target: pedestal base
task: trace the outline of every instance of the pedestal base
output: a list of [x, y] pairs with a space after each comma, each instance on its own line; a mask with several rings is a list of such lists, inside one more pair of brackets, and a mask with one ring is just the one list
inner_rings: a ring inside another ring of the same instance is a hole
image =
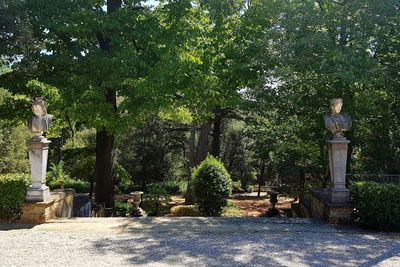
[[46, 222], [56, 217], [71, 217], [73, 214], [74, 189], [66, 189], [64, 190], [56, 190], [55, 192], [51, 192], [50, 201], [44, 202], [25, 202], [22, 207], [22, 214], [19, 220], [20, 223], [38, 224]]
[[350, 200], [349, 192], [346, 188], [344, 189], [334, 189], [330, 190], [330, 199], [331, 203], [338, 204], [345, 204], [349, 202]]
[[[332, 199], [331, 190], [323, 189], [321, 190], [316, 190], [312, 191], [312, 195], [310, 201], [310, 216], [313, 218], [324, 220], [329, 223], [336, 224], [348, 224], [353, 222], [353, 214], [354, 208], [353, 204], [349, 201], [340, 203], [334, 203], [330, 200]], [[339, 200], [343, 200], [342, 195], [339, 195]], [[334, 195], [335, 198], [338, 195]]]
[[51, 200], [50, 190], [48, 186], [43, 186], [40, 188], [34, 188], [30, 187], [27, 192], [26, 201], [27, 202], [50, 202]]

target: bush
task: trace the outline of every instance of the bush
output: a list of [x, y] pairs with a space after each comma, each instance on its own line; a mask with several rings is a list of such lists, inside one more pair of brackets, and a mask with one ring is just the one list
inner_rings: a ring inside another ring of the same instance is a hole
[[351, 185], [350, 193], [355, 205], [355, 221], [363, 227], [371, 229], [389, 231], [400, 231], [400, 203], [398, 200], [400, 193], [400, 185], [384, 183], [368, 182], [356, 182]]
[[70, 178], [68, 174], [64, 171], [64, 165], [65, 165], [64, 161], [60, 161], [58, 164], [52, 163], [50, 166], [50, 170], [47, 172], [46, 177], [46, 182], [48, 185], [51, 184], [55, 183], [58, 181], [64, 181]]
[[202, 214], [199, 210], [197, 206], [193, 205], [178, 205], [173, 207], [172, 207], [170, 211], [170, 214], [175, 217], [197, 217], [202, 216]]
[[115, 183], [115, 193], [118, 194], [129, 193], [133, 191], [133, 188], [134, 184], [132, 180], [131, 176], [121, 165], [116, 162], [114, 165], [113, 172], [114, 179]]
[[73, 188], [78, 193], [86, 193], [90, 191], [90, 184], [89, 182], [78, 179], [72, 179], [64, 170], [64, 162], [60, 160], [59, 164], [51, 164], [50, 170], [47, 173], [46, 178], [47, 184], [50, 188], [52, 190], [61, 188], [61, 184], [64, 183], [64, 188]]
[[115, 204], [115, 210], [117, 214], [118, 215], [122, 217], [128, 217], [133, 215], [133, 213], [134, 209], [132, 204], [130, 203], [123, 202], [119, 201], [116, 201]]
[[244, 191], [242, 187], [242, 184], [240, 180], [232, 182], [232, 191], [235, 193], [244, 193]]
[[28, 174], [0, 174], [0, 219], [11, 221], [17, 219], [21, 214], [21, 207], [24, 202], [28, 187], [29, 187], [30, 177]]
[[192, 172], [193, 186], [193, 191], [196, 201], [199, 205], [199, 209], [207, 215], [215, 216], [221, 213], [222, 209], [227, 203], [227, 199], [232, 192], [232, 182], [229, 174], [222, 163], [213, 157], [209, 156]]
[[142, 207], [146, 212], [149, 216], [155, 216], [159, 215], [162, 207], [161, 202], [163, 199], [167, 200], [169, 199], [169, 195], [167, 191], [163, 185], [161, 184], [154, 184], [147, 189], [147, 194], [145, 194], [145, 197], [142, 204]]

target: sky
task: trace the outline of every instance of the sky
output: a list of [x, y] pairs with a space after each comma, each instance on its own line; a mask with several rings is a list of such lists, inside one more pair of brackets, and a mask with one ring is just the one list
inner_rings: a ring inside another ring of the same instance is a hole
[[156, 5], [158, 1], [156, 0], [149, 0], [147, 3], [147, 4], [152, 5]]

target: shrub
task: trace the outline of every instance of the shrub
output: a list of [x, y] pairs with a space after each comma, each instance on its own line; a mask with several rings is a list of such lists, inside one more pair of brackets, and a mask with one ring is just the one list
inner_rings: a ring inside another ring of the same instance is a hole
[[64, 165], [65, 165], [64, 161], [61, 160], [58, 164], [52, 163], [50, 166], [50, 170], [47, 172], [46, 177], [46, 183], [49, 184], [55, 183], [58, 181], [63, 181], [70, 178], [68, 174], [64, 171]]
[[246, 217], [247, 213], [245, 211], [241, 210], [239, 206], [235, 204], [232, 200], [228, 200], [227, 203], [226, 207], [223, 208], [221, 216], [224, 217]]
[[64, 185], [64, 188], [69, 188], [76, 189], [74, 190], [78, 193], [88, 193], [90, 190], [90, 183], [86, 181], [83, 181], [79, 179], [65, 178], [67, 179], [61, 180], [55, 180], [49, 183], [48, 185], [50, 188], [52, 190], [61, 188], [61, 184], [63, 181]]
[[244, 193], [244, 191], [242, 187], [242, 184], [240, 180], [232, 182], [232, 191], [235, 193]]
[[117, 194], [128, 193], [133, 191], [133, 188], [134, 184], [131, 176], [121, 165], [116, 162], [114, 165], [113, 172], [114, 179], [115, 183], [115, 191]]
[[351, 185], [350, 193], [355, 205], [355, 221], [365, 228], [388, 231], [400, 231], [400, 203], [397, 198], [400, 194], [400, 185], [386, 183], [366, 182], [356, 182]]
[[88, 193], [90, 190], [90, 183], [86, 181], [83, 181], [79, 179], [74, 179], [70, 178], [64, 181], [64, 187], [67, 188], [73, 188], [78, 193]]
[[196, 201], [199, 205], [199, 209], [207, 215], [218, 215], [221, 213], [222, 209], [227, 203], [227, 199], [232, 192], [232, 182], [229, 174], [222, 163], [213, 157], [209, 156], [192, 172], [193, 186], [193, 191]]
[[187, 184], [186, 182], [181, 180], [176, 179], [174, 180], [169, 180], [162, 183], [162, 184], [166, 190], [170, 195], [174, 195], [181, 194], [181, 195], [185, 194], [187, 186]]
[[173, 179], [175, 180], [169, 180], [161, 182], [150, 184], [147, 185], [147, 192], [153, 191], [155, 190], [163, 195], [183, 195], [186, 193], [187, 187], [187, 182], [177, 179]]
[[161, 202], [163, 199], [167, 200], [169, 199], [169, 195], [167, 191], [163, 185], [161, 184], [154, 184], [147, 189], [147, 194], [145, 194], [145, 197], [142, 204], [142, 207], [146, 212], [149, 216], [155, 216], [159, 215], [162, 207]]
[[30, 176], [27, 174], [0, 174], [0, 219], [11, 221], [17, 219], [21, 214], [21, 207], [24, 202], [30, 180]]
[[175, 217], [197, 217], [202, 216], [202, 214], [199, 210], [197, 206], [193, 205], [178, 205], [173, 207], [172, 207], [170, 211], [170, 214]]
[[134, 209], [132, 204], [120, 201], [116, 201], [115, 204], [115, 210], [117, 214], [118, 215], [122, 217], [127, 217], [132, 216]]
[[64, 185], [64, 188], [73, 188], [78, 193], [86, 193], [90, 191], [90, 184], [89, 182], [78, 179], [72, 179], [64, 170], [64, 163], [65, 162], [61, 161], [57, 164], [52, 163], [50, 169], [47, 173], [46, 178], [47, 184], [50, 188], [52, 190], [61, 188], [61, 184], [63, 181]]

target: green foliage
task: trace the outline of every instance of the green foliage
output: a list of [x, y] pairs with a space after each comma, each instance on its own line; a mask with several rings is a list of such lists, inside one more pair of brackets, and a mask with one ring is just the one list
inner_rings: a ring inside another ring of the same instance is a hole
[[155, 196], [159, 198], [164, 197], [164, 198], [168, 198], [169, 196], [169, 194], [166, 187], [162, 184], [154, 184], [150, 186], [147, 189], [148, 194]]
[[211, 216], [220, 214], [223, 208], [227, 203], [227, 198], [232, 194], [232, 182], [229, 174], [222, 163], [213, 157], [209, 155], [197, 168], [193, 170], [192, 176], [193, 182], [193, 190], [196, 201], [199, 205], [199, 209], [206, 214]]
[[50, 166], [49, 170], [46, 175], [46, 183], [48, 184], [52, 184], [56, 182], [63, 181], [64, 181], [71, 178], [70, 177], [64, 170], [64, 165], [65, 165], [64, 161], [60, 161], [58, 164], [52, 163]]
[[66, 172], [70, 174], [70, 176], [83, 180], [88, 180], [89, 181], [93, 180], [95, 160], [95, 150], [93, 146], [88, 146], [81, 148], [75, 148], [65, 149], [61, 151], [62, 159], [65, 163], [64, 167]]
[[[4, 120], [3, 119], [3, 112], [0, 121], [0, 154], [2, 155], [0, 158], [0, 173], [13, 173], [28, 172], [29, 164], [27, 156], [27, 149], [26, 142], [30, 136], [29, 132], [26, 126], [19, 122], [10, 123]], [[4, 104], [6, 100], [11, 94], [6, 90], [0, 87], [0, 107]], [[5, 117], [8, 112], [4, 112]]]
[[178, 195], [176, 194], [184, 195], [186, 191], [187, 187], [187, 182], [180, 180], [174, 179], [176, 180], [168, 180], [164, 182], [158, 183], [158, 185], [162, 186], [166, 191], [169, 195]]
[[130, 175], [121, 165], [116, 162], [115, 161], [113, 171], [115, 187], [115, 193], [118, 194], [122, 194], [131, 192], [133, 188], [134, 184]]
[[162, 182], [172, 180], [176, 177], [180, 177], [183, 165], [181, 155], [184, 148], [182, 145], [186, 138], [183, 132], [174, 132], [169, 129], [175, 127], [169, 122], [165, 122], [161, 120], [156, 116], [151, 116], [143, 124], [132, 127], [130, 132], [121, 134], [117, 138], [118, 148], [116, 160], [133, 178], [135, 185], [140, 185], [143, 189], [149, 184], [158, 184]]
[[398, 200], [398, 197], [400, 193], [400, 184], [391, 184], [371, 182], [356, 182], [351, 185], [350, 193], [355, 205], [355, 221], [362, 226], [371, 229], [389, 231], [400, 231], [400, 204]]
[[15, 174], [0, 174], [0, 220], [12, 221], [18, 218], [21, 214], [21, 207], [24, 202], [30, 180], [30, 176], [27, 174], [13, 173]]
[[143, 200], [142, 207], [146, 212], [149, 216], [155, 216], [159, 215], [162, 207], [162, 202], [164, 201], [168, 201], [169, 197], [169, 194], [166, 188], [161, 184], [151, 184], [147, 189], [147, 194], [145, 194], [145, 199]]
[[178, 205], [171, 208], [170, 213], [173, 217], [198, 217], [202, 216], [202, 213], [201, 213], [196, 205]]
[[244, 192], [243, 187], [242, 189], [242, 184], [240, 180], [236, 181], [233, 181], [232, 184], [232, 191], [235, 193], [240, 193]]
[[91, 147], [95, 146], [96, 133], [95, 129], [84, 129], [77, 132], [67, 140], [63, 147], [64, 150], [82, 148]]
[[26, 126], [19, 124], [15, 126], [8, 125], [4, 123], [0, 120], [0, 154], [2, 155], [0, 158], [0, 173], [10, 173], [27, 172], [29, 168], [29, 163], [27, 155], [27, 149], [26, 142], [30, 136]]
[[134, 209], [132, 204], [120, 201], [116, 201], [115, 204], [115, 210], [117, 214], [118, 215], [122, 217], [129, 217], [133, 215], [133, 213]]
[[47, 184], [52, 190], [61, 188], [62, 183], [64, 184], [64, 188], [71, 188], [75, 189], [77, 193], [88, 193], [90, 190], [90, 184], [89, 182], [78, 179], [74, 179], [69, 176], [64, 170], [64, 162], [60, 160], [59, 164], [51, 164], [50, 169], [47, 174], [46, 176]]

